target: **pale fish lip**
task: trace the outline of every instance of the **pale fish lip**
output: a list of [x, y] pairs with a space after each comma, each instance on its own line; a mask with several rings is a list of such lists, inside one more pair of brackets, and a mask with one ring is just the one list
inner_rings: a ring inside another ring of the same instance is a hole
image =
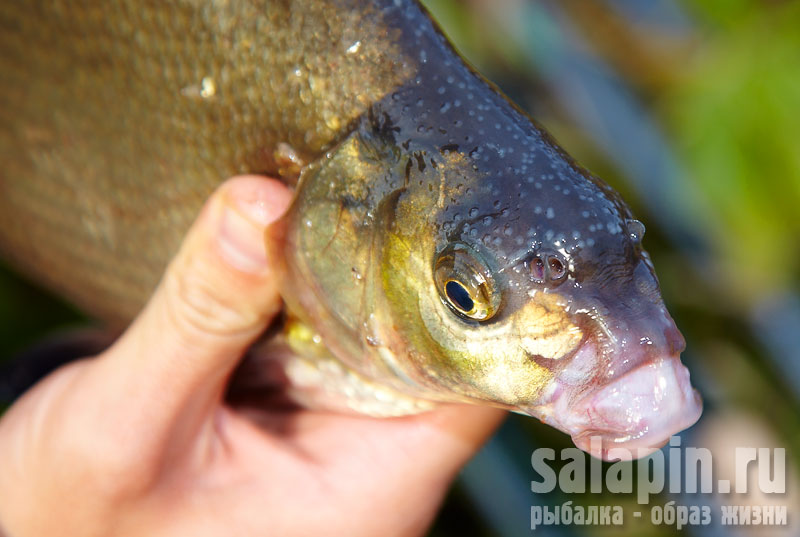
[[593, 388], [559, 385], [554, 392], [550, 403], [543, 413], [544, 421], [571, 435], [576, 446], [603, 460], [628, 460], [646, 456], [664, 445], [672, 435], [694, 424], [699, 418], [702, 411], [702, 404], [699, 394], [691, 385], [688, 371], [677, 356], [661, 356], [648, 361], [605, 384]]

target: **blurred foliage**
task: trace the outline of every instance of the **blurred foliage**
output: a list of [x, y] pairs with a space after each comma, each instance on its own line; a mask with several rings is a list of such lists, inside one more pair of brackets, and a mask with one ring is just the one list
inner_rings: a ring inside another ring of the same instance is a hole
[[[429, 0], [424, 2], [465, 57], [552, 132], [571, 154], [621, 192], [647, 224], [646, 245], [657, 267], [665, 300], [689, 344], [684, 358], [705, 400], [706, 414], [691, 431], [692, 445], [727, 448], [743, 444], [786, 447], [789, 460], [800, 464], [800, 393], [786, 374], [800, 365], [767, 349], [753, 319], [754, 311], [777, 298], [794, 296], [800, 286], [800, 30], [800, 2], [755, 0], [698, 0], [679, 3], [668, 0], [518, 0], [488, 1]], [[538, 40], [556, 45], [554, 49], [528, 50], [532, 43], [517, 39], [514, 25], [528, 24], [527, 32], [559, 32], [581, 42], [569, 44], [599, 69], [612, 69], [622, 92], [645, 108], [665, 136], [662, 150], [674, 156], [691, 190], [682, 194], [691, 197], [708, 248], [701, 256], [678, 243], [637, 194], [636, 178], [626, 177], [592, 134], [581, 127], [570, 112], [579, 105], [546, 77], [547, 62], [564, 57], [558, 39]], [[551, 535], [676, 535], [675, 529], [634, 523], [622, 527], [551, 529]], [[569, 447], [569, 438], [525, 419], [514, 419], [514, 427], [524, 429], [529, 452], [537, 446]], [[568, 499], [578, 503], [632, 506], [623, 495], [529, 495], [529, 502], [555, 505]], [[532, 476], [517, 441], [506, 444], [524, 478]], [[726, 423], [757, 424], [743, 441]], [[530, 20], [531, 5], [550, 17], [550, 21]], [[458, 535], [439, 523], [433, 535]], [[526, 480], [520, 479], [518, 494], [526, 494]], [[653, 502], [673, 500], [666, 493]], [[725, 528], [711, 535], [730, 535]], [[703, 536], [702, 527], [689, 532]], [[796, 527], [779, 535], [793, 535]]]
[[659, 111], [672, 134], [675, 146], [716, 213], [718, 223], [715, 241], [729, 290], [749, 302], [796, 285], [800, 274], [800, 150], [800, 30], [800, 2], [701, 0], [689, 4], [702, 26], [699, 40], [677, 83], [664, 89]]

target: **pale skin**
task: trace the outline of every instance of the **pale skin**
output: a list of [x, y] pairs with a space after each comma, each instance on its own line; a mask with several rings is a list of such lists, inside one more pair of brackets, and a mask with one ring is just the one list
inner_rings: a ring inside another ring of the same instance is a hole
[[403, 536], [422, 535], [429, 526], [452, 479], [502, 420], [504, 412], [480, 406], [448, 405], [422, 415], [391, 419], [375, 419], [315, 411], [246, 410], [230, 408], [222, 398], [229, 377], [241, 356], [281, 307], [277, 264], [265, 254], [264, 232], [287, 208], [292, 194], [276, 180], [244, 175], [227, 181], [209, 200], [145, 309], [128, 329], [107, 351], [57, 370], [16, 402], [0, 420], [0, 532], [12, 537], [43, 536], [185, 536], [292, 535]]

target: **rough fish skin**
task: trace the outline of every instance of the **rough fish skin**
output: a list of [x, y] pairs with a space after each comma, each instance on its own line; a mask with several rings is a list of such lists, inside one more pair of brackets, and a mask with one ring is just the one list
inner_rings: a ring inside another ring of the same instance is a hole
[[[69, 297], [89, 312], [119, 324], [130, 319], [143, 304], [202, 203], [223, 178], [236, 173], [256, 171], [279, 175], [282, 165], [275, 158], [280, 143], [288, 144], [303, 161], [315, 158], [373, 103], [402, 81], [403, 55], [381, 23], [381, 10], [368, 2], [144, 1], [79, 2], [34, 0], [4, 2], [0, 9], [0, 161], [0, 246], [24, 271]], [[355, 55], [346, 51], [359, 40], [363, 45]]]
[[[285, 365], [301, 400], [383, 416], [419, 411], [438, 401], [483, 402], [534, 415], [571, 434], [578, 445], [605, 457], [609, 446], [651, 448], [698, 419], [701, 404], [678, 357], [685, 344], [662, 302], [653, 268], [641, 244], [644, 229], [614, 191], [577, 165], [536, 125], [461, 61], [416, 3], [400, 1], [262, 2], [89, 2], [74, 4], [55, 0], [12, 3], [0, 7], [0, 122], [0, 247], [19, 267], [109, 322], [125, 323], [144, 302], [203, 201], [223, 177], [240, 172], [264, 172], [297, 184], [297, 197], [287, 217], [289, 234], [282, 252], [289, 272], [284, 294], [291, 321], [288, 339], [296, 354]], [[607, 442], [598, 452], [587, 442], [592, 434]]]

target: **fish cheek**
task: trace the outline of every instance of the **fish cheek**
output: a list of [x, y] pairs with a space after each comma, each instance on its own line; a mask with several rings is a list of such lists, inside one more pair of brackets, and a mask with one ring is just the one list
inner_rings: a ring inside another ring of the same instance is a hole
[[456, 315], [442, 302], [434, 283], [420, 290], [417, 301], [417, 309], [420, 322], [419, 332], [425, 336], [427, 348], [421, 352], [431, 361], [427, 366], [438, 382], [453, 392], [513, 409], [523, 409], [537, 404], [544, 390], [552, 379], [552, 372], [547, 368], [535, 362], [524, 348], [519, 326], [514, 316], [495, 322], [487, 323], [467, 322]]
[[519, 338], [520, 346], [532, 357], [538, 357], [548, 360], [560, 360], [575, 351], [583, 340], [583, 333], [579, 326], [574, 323], [567, 312], [568, 300], [555, 293], [546, 293], [538, 292], [514, 314], [513, 319]]
[[561, 356], [579, 343], [581, 336], [559, 313], [564, 309], [544, 298], [545, 304], [528, 305], [527, 295], [520, 306], [489, 322], [481, 323], [464, 319], [447, 306], [441, 296], [433, 277], [434, 255], [438, 249], [428, 224], [419, 219], [419, 200], [405, 195], [394, 208], [394, 227], [384, 236], [381, 263], [381, 283], [383, 290], [385, 310], [390, 315], [382, 318], [382, 325], [391, 326], [396, 337], [402, 339], [397, 354], [406, 357], [406, 372], [418, 383], [436, 392], [438, 398], [454, 401], [482, 400], [512, 409], [523, 410], [538, 404], [554, 373], [551, 368], [536, 361], [531, 355]]

